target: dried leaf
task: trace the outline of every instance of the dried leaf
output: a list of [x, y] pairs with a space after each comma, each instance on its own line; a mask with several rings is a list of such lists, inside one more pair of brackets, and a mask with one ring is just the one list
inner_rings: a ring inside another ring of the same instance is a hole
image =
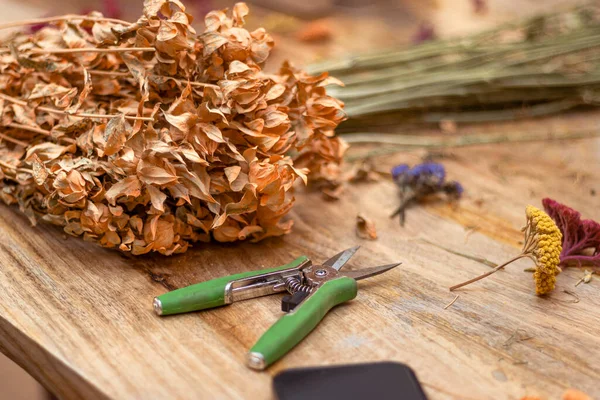
[[150, 164], [151, 163], [140, 162], [138, 168], [137, 173], [140, 180], [144, 183], [148, 185], [163, 185], [178, 181], [178, 178], [174, 171], [170, 171], [166, 169], [159, 166]]
[[69, 88], [59, 85], [53, 83], [47, 84], [37, 83], [28, 98], [30, 100], [32, 100], [47, 97], [64, 95], [72, 90], [72, 88]]
[[55, 143], [45, 142], [34, 146], [30, 147], [27, 151], [25, 158], [28, 161], [32, 161], [34, 156], [43, 161], [55, 160], [68, 151], [68, 147], [59, 145]]
[[357, 221], [356, 232], [358, 237], [362, 239], [374, 240], [377, 239], [377, 234], [376, 230], [375, 225], [372, 221], [363, 215], [360, 212], [357, 216]]
[[203, 35], [202, 38], [204, 43], [204, 47], [203, 56], [207, 57], [211, 55], [216, 51], [223, 46], [228, 43], [228, 40], [219, 34], [208, 32]]
[[157, 188], [151, 185], [146, 186], [146, 188], [150, 196], [151, 202], [153, 207], [157, 210], [163, 212], [165, 211], [163, 205], [166, 199], [167, 199], [167, 195], [161, 191]]
[[285, 93], [286, 89], [285, 85], [279, 84], [275, 84], [274, 86], [270, 88], [265, 97], [265, 100], [268, 101], [274, 100], [278, 98]]
[[111, 119], [107, 124], [104, 133], [104, 140], [105, 142], [104, 153], [107, 157], [115, 154], [120, 151], [128, 138], [127, 136], [131, 129], [131, 127], [122, 114]]
[[32, 109], [27, 109], [20, 105], [16, 104], [12, 104], [12, 108], [14, 115], [14, 120], [20, 124], [32, 127], [39, 128], [38, 124], [35, 121], [35, 114]]
[[136, 197], [140, 196], [141, 192], [141, 183], [137, 176], [130, 176], [112, 185], [110, 189], [105, 193], [105, 197], [108, 203], [114, 206], [117, 199], [122, 196], [129, 197]]
[[88, 96], [92, 91], [92, 82], [91, 77], [87, 69], [83, 69], [84, 81], [84, 87], [81, 91], [79, 95], [77, 103], [68, 108], [67, 111], [70, 113], [75, 113], [83, 105], [86, 100]]
[[33, 172], [33, 176], [36, 184], [41, 186], [45, 183], [49, 176], [49, 172], [47, 168], [46, 168], [37, 154], [32, 154], [30, 161], [32, 165]]
[[228, 216], [233, 215], [237, 215], [256, 211], [257, 207], [257, 200], [255, 196], [251, 191], [246, 191], [239, 202], [235, 203], [228, 203], [225, 207], [225, 211], [222, 215], [215, 219], [211, 229], [215, 229], [222, 225], [225, 221]]
[[198, 125], [201, 130], [207, 135], [209, 139], [215, 142], [220, 143], [224, 143], [225, 141], [219, 128], [214, 125], [210, 124], [203, 123], [199, 123]]

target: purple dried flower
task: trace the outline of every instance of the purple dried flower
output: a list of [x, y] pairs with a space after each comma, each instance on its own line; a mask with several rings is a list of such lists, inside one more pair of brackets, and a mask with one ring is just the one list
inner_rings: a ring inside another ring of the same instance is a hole
[[404, 174], [410, 169], [408, 165], [406, 164], [401, 164], [392, 168], [391, 174], [394, 179]]
[[415, 166], [407, 172], [408, 177], [412, 180], [416, 182], [425, 182], [439, 186], [441, 186], [444, 182], [446, 174], [445, 169], [442, 164], [431, 162], [424, 162], [426, 163], [419, 164]]
[[435, 162], [425, 162], [410, 168], [405, 164], [400, 164], [392, 169], [392, 175], [395, 182], [399, 187], [401, 191], [402, 202], [398, 209], [393, 213], [391, 217], [399, 215], [401, 225], [403, 225], [405, 216], [405, 209], [411, 203], [440, 192], [444, 193], [451, 198], [459, 198], [464, 190], [461, 184], [455, 181], [449, 182], [445, 182], [446, 172], [443, 165]]

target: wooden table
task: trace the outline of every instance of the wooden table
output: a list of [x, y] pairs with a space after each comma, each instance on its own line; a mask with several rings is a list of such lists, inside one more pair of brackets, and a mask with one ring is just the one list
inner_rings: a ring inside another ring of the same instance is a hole
[[[576, 388], [600, 397], [598, 350], [600, 346], [600, 279], [596, 276], [591, 283], [573, 286], [583, 275], [583, 269], [569, 268], [559, 276], [557, 288], [550, 297], [535, 297], [531, 275], [523, 270], [532, 264], [524, 259], [487, 279], [462, 290], [454, 305], [444, 307], [456, 297], [447, 287], [486, 271], [489, 267], [427, 244], [421, 237], [449, 248], [500, 262], [519, 252], [525, 205], [538, 205], [546, 195], [573, 206], [589, 218], [600, 219], [600, 138], [578, 140], [486, 145], [444, 150], [442, 156], [450, 177], [460, 180], [466, 188], [465, 198], [456, 206], [434, 203], [409, 210], [404, 229], [388, 217], [398, 202], [395, 186], [386, 178], [379, 182], [350, 185], [339, 202], [326, 202], [320, 194], [299, 190], [291, 217], [296, 221], [292, 234], [256, 244], [198, 245], [183, 255], [130, 257], [64, 235], [59, 229], [43, 224], [33, 228], [16, 209], [0, 205], [0, 349], [61, 399], [272, 398], [271, 377], [286, 368], [388, 360], [408, 363], [416, 372], [430, 399], [517, 399], [526, 394], [556, 399], [566, 388]], [[267, 372], [255, 373], [244, 366], [245, 353], [265, 330], [280, 317], [280, 298], [274, 295], [210, 311], [164, 318], [153, 315], [152, 298], [171, 289], [228, 274], [281, 264], [304, 253], [317, 261], [358, 243], [363, 246], [351, 264], [358, 268], [399, 261], [404, 265], [388, 273], [360, 283], [358, 299], [334, 309], [308, 338]], [[599, 125], [600, 113], [576, 113], [560, 118], [482, 127], [460, 127], [458, 134], [542, 130], [576, 130]], [[355, 237], [355, 217], [360, 211], [376, 222], [380, 239], [363, 242]], [[384, 171], [399, 162], [416, 163], [426, 154], [422, 149], [377, 158], [377, 166]]]

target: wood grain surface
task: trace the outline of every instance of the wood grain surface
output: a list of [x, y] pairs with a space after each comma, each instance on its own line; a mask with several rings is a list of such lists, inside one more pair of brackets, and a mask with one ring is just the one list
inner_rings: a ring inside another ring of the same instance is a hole
[[[600, 279], [574, 287], [583, 272], [575, 267], [560, 274], [555, 292], [547, 298], [535, 297], [531, 275], [522, 270], [531, 264], [525, 260], [459, 292], [460, 298], [447, 309], [443, 309], [455, 296], [446, 288], [490, 268], [424, 243], [420, 238], [499, 262], [518, 252], [525, 204], [540, 205], [540, 198], [548, 195], [578, 208], [585, 216], [599, 219], [598, 198], [592, 191], [600, 191], [600, 139], [589, 139], [564, 142], [489, 145], [447, 150], [445, 160], [450, 176], [462, 180], [467, 194], [458, 205], [430, 204], [409, 210], [405, 229], [387, 217], [398, 202], [394, 185], [388, 181], [350, 186], [339, 202], [325, 202], [319, 194], [300, 190], [293, 214], [295, 225], [292, 235], [255, 244], [225, 245], [199, 245], [182, 256], [130, 258], [65, 235], [47, 224], [32, 228], [16, 209], [0, 206], [0, 348], [61, 398], [263, 398], [271, 396], [271, 377], [281, 370], [292, 367], [386, 360], [404, 361], [414, 368], [431, 399], [514, 399], [529, 393], [555, 398], [571, 386], [599, 396], [600, 370], [597, 363], [600, 323]], [[272, 296], [208, 311], [164, 318], [152, 314], [151, 298], [168, 290], [227, 274], [282, 264], [303, 253], [318, 260], [357, 243], [364, 245], [351, 265], [358, 268], [399, 261], [405, 264], [389, 273], [361, 282], [357, 299], [333, 310], [307, 339], [266, 373], [251, 372], [242, 364], [247, 350], [280, 315], [278, 296]], [[356, 213], [366, 213], [378, 226], [379, 240], [363, 242], [354, 236]], [[383, 170], [398, 162], [417, 162], [425, 153], [418, 151], [380, 158]], [[587, 115], [569, 120], [574, 127], [591, 118]]]
[[[557, 288], [550, 297], [535, 297], [532, 275], [522, 270], [532, 263], [523, 259], [485, 280], [451, 294], [447, 287], [487, 271], [488, 267], [427, 244], [422, 239], [499, 263], [519, 252], [526, 204], [541, 206], [541, 198], [550, 196], [581, 211], [586, 218], [600, 219], [600, 138], [579, 140], [485, 145], [437, 151], [451, 178], [461, 180], [467, 191], [459, 204], [430, 203], [408, 210], [404, 229], [388, 216], [398, 203], [396, 189], [390, 180], [349, 185], [339, 202], [324, 201], [322, 195], [299, 188], [291, 217], [296, 221], [292, 234], [255, 244], [198, 245], [183, 255], [130, 257], [63, 234], [60, 229], [42, 224], [34, 228], [15, 208], [0, 206], [0, 349], [61, 399], [222, 399], [270, 399], [272, 376], [286, 368], [388, 360], [405, 362], [415, 370], [430, 399], [517, 399], [527, 394], [557, 400], [566, 388], [576, 388], [600, 398], [600, 367], [598, 361], [600, 342], [600, 279], [597, 275], [589, 284], [574, 285], [583, 275], [583, 269], [569, 268], [559, 275]], [[270, 296], [209, 311], [162, 318], [153, 315], [152, 298], [171, 289], [229, 274], [280, 265], [304, 254], [318, 261], [355, 244], [363, 245], [351, 264], [354, 269], [399, 261], [404, 265], [383, 275], [360, 282], [358, 298], [331, 311], [313, 333], [284, 358], [263, 374], [244, 367], [245, 352], [280, 315], [280, 296]], [[599, 126], [600, 114], [591, 112], [533, 121], [460, 128], [456, 134], [565, 129], [575, 131]], [[428, 154], [422, 149], [375, 158], [377, 168], [385, 171], [398, 162], [416, 163]], [[359, 211], [376, 222], [379, 240], [363, 241], [355, 236], [355, 219]], [[457, 293], [460, 297], [446, 309]]]

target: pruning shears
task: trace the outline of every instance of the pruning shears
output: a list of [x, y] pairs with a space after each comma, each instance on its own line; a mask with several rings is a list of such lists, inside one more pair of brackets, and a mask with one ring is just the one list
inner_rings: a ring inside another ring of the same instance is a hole
[[340, 252], [320, 265], [313, 265], [308, 257], [302, 256], [285, 265], [263, 270], [241, 273], [215, 279], [175, 290], [156, 297], [153, 304], [155, 312], [161, 316], [207, 309], [230, 304], [234, 302], [277, 293], [289, 292], [282, 300], [282, 311], [287, 312], [262, 335], [247, 355], [247, 366], [256, 370], [263, 370], [286, 354], [314, 329], [330, 309], [337, 305], [355, 298], [357, 294], [357, 281], [383, 273], [399, 265], [400, 263], [386, 265], [354, 271], [339, 271], [359, 249], [358, 246]]

